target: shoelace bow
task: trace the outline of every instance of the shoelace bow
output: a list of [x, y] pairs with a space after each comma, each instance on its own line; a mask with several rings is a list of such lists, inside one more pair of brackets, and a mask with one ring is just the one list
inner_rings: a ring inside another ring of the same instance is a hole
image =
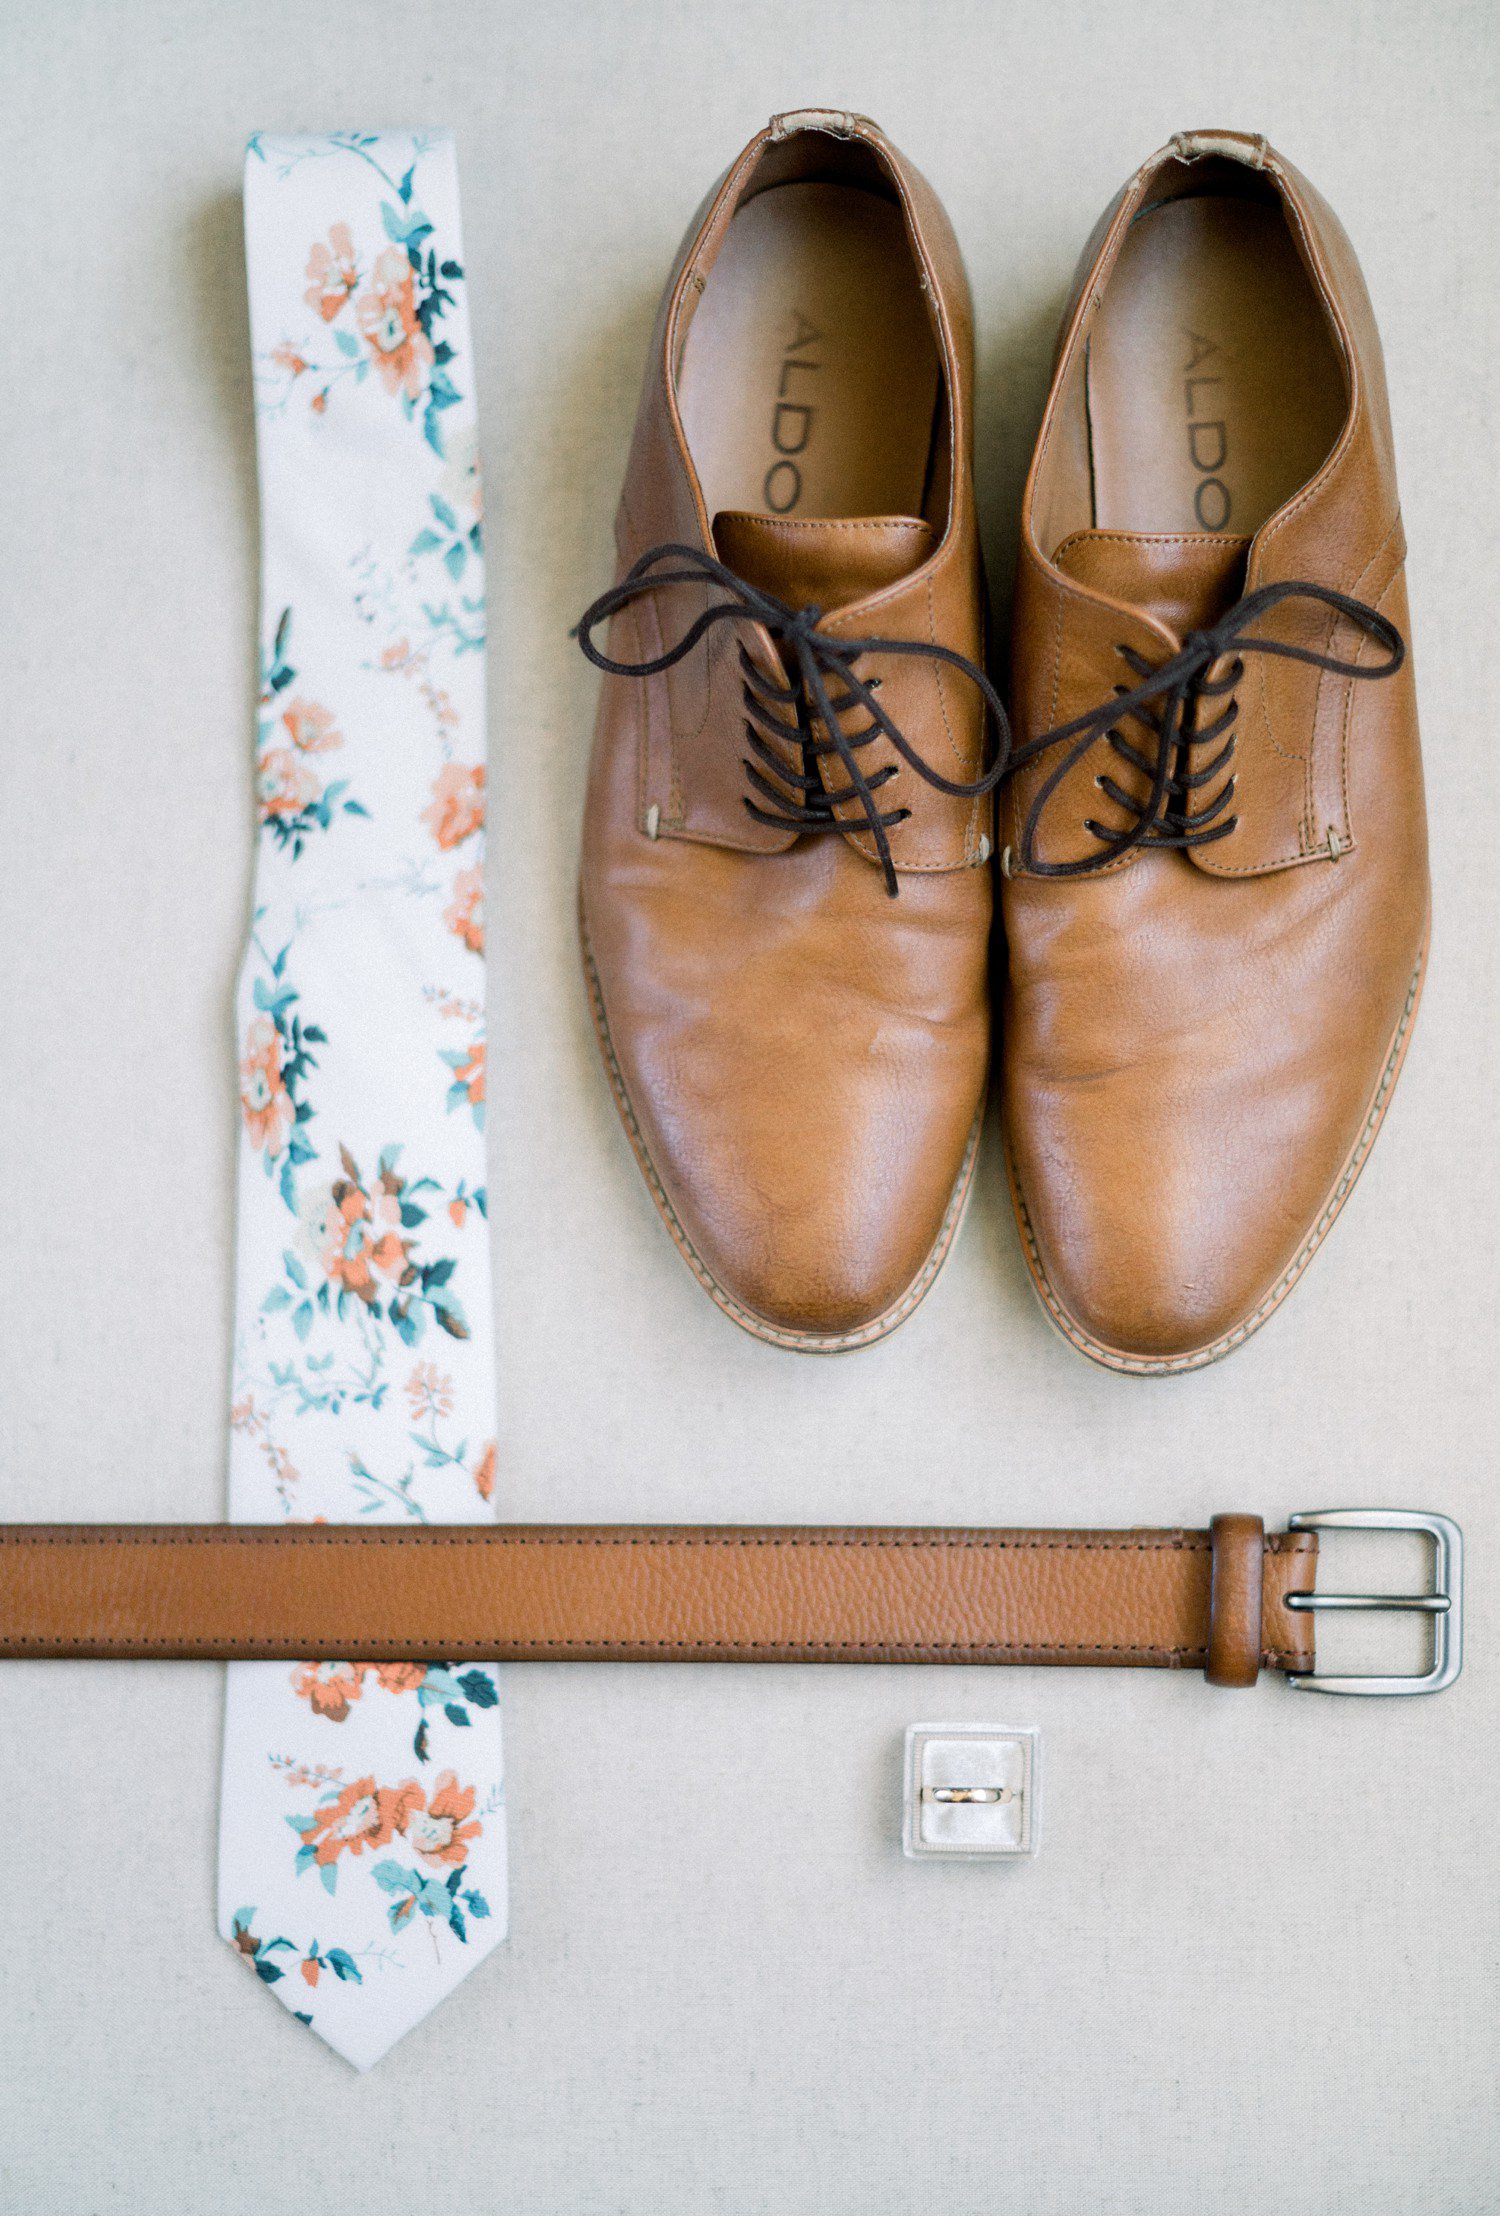
[[[877, 796], [901, 772], [890, 762], [866, 777], [857, 756], [882, 734], [905, 763], [937, 791], [956, 798], [976, 799], [997, 787], [1009, 765], [1009, 727], [1001, 700], [983, 670], [958, 651], [933, 643], [870, 637], [845, 639], [817, 629], [823, 611], [814, 604], [798, 608], [745, 581], [716, 558], [685, 544], [666, 543], [648, 551], [583, 613], [574, 632], [587, 659], [609, 674], [649, 677], [679, 662], [720, 622], [757, 622], [782, 646], [796, 666], [791, 682], [784, 685], [758, 668], [742, 644], [738, 648], [750, 754], [742, 760], [752, 792], [742, 802], [755, 821], [805, 834], [853, 834], [867, 828], [876, 849], [889, 895], [899, 894], [888, 831], [912, 814], [908, 807], [882, 808]], [[919, 754], [876, 698], [879, 678], [861, 679], [855, 665], [868, 654], [916, 656], [951, 666], [977, 687], [993, 720], [997, 752], [989, 768], [973, 782], [949, 779]], [[594, 645], [594, 629], [628, 604], [667, 586], [719, 585], [727, 596], [703, 609], [680, 639], [656, 657], [637, 662], [617, 661]], [[826, 788], [818, 764], [836, 754], [847, 781], [841, 789]], [[864, 728], [846, 732], [840, 718], [853, 707], [870, 718]], [[793, 768], [771, 742], [798, 748], [801, 767]], [[857, 802], [859, 816], [840, 816], [838, 810]], [[775, 710], [792, 711], [790, 723]]]
[[[1337, 591], [1309, 582], [1280, 581], [1246, 594], [1215, 624], [1189, 633], [1178, 653], [1157, 667], [1126, 644], [1116, 648], [1138, 680], [1092, 710], [1012, 750], [1012, 773], [1059, 746], [1064, 750], [1033, 799], [1018, 837], [1018, 861], [1027, 873], [1057, 877], [1083, 876], [1102, 869], [1131, 849], [1154, 847], [1185, 849], [1213, 842], [1233, 832], [1239, 817], [1229, 813], [1238, 781], [1232, 770], [1238, 703], [1233, 694], [1244, 675], [1244, 654], [1252, 652], [1302, 661], [1334, 674], [1357, 679], [1391, 677], [1405, 662], [1405, 644], [1397, 627], [1372, 606]], [[1101, 842], [1098, 853], [1074, 861], [1047, 863], [1037, 860], [1034, 841], [1047, 804], [1074, 766], [1103, 738], [1127, 764], [1151, 781], [1146, 798], [1130, 794], [1108, 773], [1095, 778], [1100, 791], [1136, 820], [1119, 833], [1089, 817], [1082, 828]], [[1386, 662], [1365, 664], [1253, 633], [1250, 626], [1279, 603], [1294, 598], [1322, 603], [1352, 621], [1388, 650]], [[1153, 757], [1126, 738], [1117, 725], [1133, 716], [1158, 740]], [[1230, 695], [1226, 707], [1200, 728], [1200, 704]], [[1224, 656], [1233, 654], [1232, 666], [1212, 683], [1206, 673]], [[1223, 782], [1198, 805], [1198, 796], [1220, 776]], [[1218, 752], [1205, 762], [1200, 751], [1222, 740]], [[1148, 712], [1160, 702], [1160, 716]]]

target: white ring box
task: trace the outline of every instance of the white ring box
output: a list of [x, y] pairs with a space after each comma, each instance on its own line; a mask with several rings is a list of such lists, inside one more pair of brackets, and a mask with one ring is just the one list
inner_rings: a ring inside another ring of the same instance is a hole
[[1031, 1857], [1037, 1850], [1039, 1732], [1033, 1727], [925, 1723], [911, 1725], [906, 1732], [903, 1848], [909, 1858], [950, 1857]]

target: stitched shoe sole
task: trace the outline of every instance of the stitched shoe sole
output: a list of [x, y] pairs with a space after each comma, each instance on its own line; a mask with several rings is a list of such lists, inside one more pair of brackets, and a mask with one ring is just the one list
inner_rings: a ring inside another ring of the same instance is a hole
[[595, 1033], [616, 1106], [647, 1186], [682, 1256], [702, 1286], [722, 1311], [751, 1335], [775, 1345], [803, 1353], [836, 1354], [875, 1344], [907, 1319], [931, 1288], [955, 1241], [969, 1202], [983, 1116], [983, 1102], [969, 1135], [962, 1162], [935, 1244], [913, 1281], [897, 1301], [870, 1322], [842, 1333], [799, 1332], [779, 1325], [749, 1309], [716, 1280], [688, 1236], [654, 1166], [614, 1052], [600, 983], [592, 954], [581, 892], [578, 909], [580, 945]]
[[1430, 914], [1421, 949], [1381, 1077], [1358, 1137], [1301, 1248], [1253, 1312], [1240, 1323], [1201, 1348], [1177, 1355], [1157, 1357], [1135, 1355], [1097, 1340], [1069, 1314], [1047, 1279], [1006, 1131], [1004, 1149], [1013, 1206], [1033, 1286], [1050, 1322], [1073, 1347], [1100, 1365], [1128, 1375], [1170, 1375], [1203, 1368], [1234, 1351], [1259, 1329], [1284, 1301], [1323, 1242], [1351, 1192], [1373, 1146], [1391, 1098], [1407, 1050], [1425, 976], [1430, 933]]

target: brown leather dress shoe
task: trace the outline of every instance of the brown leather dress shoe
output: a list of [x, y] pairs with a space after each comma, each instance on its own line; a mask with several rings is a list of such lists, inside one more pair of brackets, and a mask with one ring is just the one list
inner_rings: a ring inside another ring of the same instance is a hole
[[1211, 131], [1181, 136], [1142, 167], [1102, 220], [1081, 267], [1025, 497], [1015, 625], [1015, 774], [1003, 802], [1003, 911], [1009, 950], [1004, 1095], [1013, 1199], [1034, 1282], [1056, 1327], [1097, 1362], [1134, 1374], [1192, 1369], [1237, 1348], [1279, 1305], [1325, 1236], [1370, 1151], [1409, 1040], [1426, 951], [1429, 897], [1424, 804], [1403, 575], [1403, 547], [1380, 345], [1358, 265], [1339, 222], [1309, 184], [1261, 139]]
[[614, 1096], [651, 1192], [689, 1266], [720, 1306], [752, 1334], [797, 1350], [838, 1351], [874, 1342], [912, 1312], [950, 1249], [970, 1184], [987, 1070], [993, 788], [1004, 767], [1003, 711], [982, 673], [981, 583], [971, 481], [972, 310], [947, 218], [929, 187], [865, 118], [808, 110], [773, 120], [727, 173], [683, 247], [656, 326], [618, 524], [619, 580], [580, 621], [583, 648], [605, 671], [585, 818], [581, 878], [582, 947], [596, 1026]]

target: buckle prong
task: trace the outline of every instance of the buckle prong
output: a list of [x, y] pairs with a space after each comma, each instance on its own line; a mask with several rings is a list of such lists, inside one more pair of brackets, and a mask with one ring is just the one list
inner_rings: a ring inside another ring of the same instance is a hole
[[1337, 1610], [1386, 1611], [1409, 1611], [1436, 1614], [1446, 1613], [1452, 1606], [1450, 1595], [1338, 1594], [1295, 1593], [1287, 1596], [1285, 1605], [1296, 1611]]
[[1295, 1593], [1286, 1596], [1285, 1606], [1297, 1612], [1350, 1611], [1418, 1613], [1429, 1617], [1433, 1625], [1433, 1656], [1430, 1670], [1410, 1676], [1293, 1674], [1287, 1681], [1294, 1690], [1371, 1697], [1399, 1697], [1438, 1692], [1453, 1684], [1462, 1667], [1462, 1532], [1453, 1520], [1435, 1513], [1383, 1509], [1303, 1512], [1288, 1518], [1291, 1530], [1415, 1531], [1433, 1540], [1433, 1590], [1420, 1594]]

